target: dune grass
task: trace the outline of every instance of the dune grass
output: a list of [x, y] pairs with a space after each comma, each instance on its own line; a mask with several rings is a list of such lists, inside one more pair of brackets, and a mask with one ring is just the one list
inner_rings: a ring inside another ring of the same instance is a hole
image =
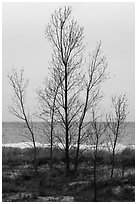
[[[2, 193], [3, 191], [3, 201], [9, 201], [11, 195], [17, 195], [17, 193], [30, 193], [31, 197], [24, 198], [16, 199], [16, 201], [37, 201], [38, 196], [69, 196], [73, 196], [75, 201], [87, 202], [93, 201], [93, 169], [92, 152], [84, 152], [81, 157], [79, 161], [79, 169], [77, 174], [74, 174], [73, 168], [74, 166], [74, 160], [72, 155], [71, 162], [71, 172], [70, 177], [66, 179], [65, 175], [65, 171], [64, 154], [58, 149], [54, 149], [54, 168], [51, 174], [49, 165], [50, 157], [50, 150], [47, 148], [37, 148], [38, 168], [38, 173], [36, 176], [33, 170], [32, 163], [32, 149], [22, 149], [10, 148], [4, 147], [2, 152], [3, 174]], [[135, 163], [135, 151], [130, 149], [126, 149], [121, 153], [117, 154], [116, 159], [116, 165], [114, 179], [110, 180], [111, 155], [109, 152], [103, 151], [98, 159], [97, 174], [97, 195], [98, 201], [104, 202], [117, 201], [128, 201], [126, 202], [134, 201], [135, 197], [134, 189], [135, 183], [134, 167]], [[124, 179], [121, 174], [123, 166], [125, 172]], [[117, 187], [120, 191], [118, 193]]]

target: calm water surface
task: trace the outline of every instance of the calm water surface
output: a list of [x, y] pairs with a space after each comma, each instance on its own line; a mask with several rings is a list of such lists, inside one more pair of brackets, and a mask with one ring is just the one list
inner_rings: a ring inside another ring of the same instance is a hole
[[[27, 129], [25, 128], [23, 123], [19, 122], [2, 122], [2, 142], [3, 144], [10, 143], [17, 143], [25, 141], [27, 141], [29, 140], [25, 138], [25, 136], [29, 136], [29, 133]], [[121, 141], [122, 144], [126, 145], [130, 145], [135, 144], [135, 123], [133, 122], [128, 122], [126, 126], [126, 133], [124, 137]], [[49, 138], [45, 135], [44, 130], [43, 124], [39, 122], [35, 122], [34, 125], [34, 132], [36, 136], [36, 141], [42, 143], [47, 143], [48, 139]]]

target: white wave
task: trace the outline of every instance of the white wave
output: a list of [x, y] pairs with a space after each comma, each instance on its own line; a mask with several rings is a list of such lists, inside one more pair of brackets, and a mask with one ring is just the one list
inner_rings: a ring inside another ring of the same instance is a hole
[[[18, 148], [22, 149], [27, 148], [33, 148], [33, 143], [31, 142], [19, 142], [21, 143], [16, 143], [2, 144], [2, 147], [7, 147]], [[117, 143], [115, 150], [116, 152], [120, 152], [126, 148], [127, 147], [132, 148], [130, 149], [135, 149], [135, 145], [129, 145], [127, 146], [120, 143]], [[98, 146], [98, 150], [107, 150], [112, 151], [112, 147], [111, 143], [103, 143], [103, 144]], [[95, 149], [95, 145], [91, 145], [84, 144], [80, 145], [80, 149], [85, 150], [83, 149], [88, 150], [93, 150]], [[50, 147], [50, 144], [46, 144], [46, 143], [44, 144], [36, 142], [35, 144], [37, 148], [38, 147], [43, 148]], [[65, 147], [65, 144], [59, 143], [54, 143], [54, 147], [58, 147], [62, 149]], [[73, 146], [76, 148], [76, 145]]]
[[[115, 149], [116, 152], [121, 152], [122, 151], [127, 147], [134, 149], [135, 147], [135, 145], [127, 145], [127, 146], [120, 143], [117, 143]], [[98, 150], [106, 150], [112, 152], [113, 149], [111, 143], [104, 143], [100, 145], [98, 145]], [[81, 145], [81, 149], [90, 150], [94, 150], [96, 146], [94, 145]]]
[[[31, 142], [19, 142], [21, 143], [16, 143], [2, 144], [2, 147], [10, 147], [23, 149], [26, 148], [33, 148], [33, 143]], [[35, 143], [36, 147], [49, 147], [49, 144], [42, 144], [37, 142]]]

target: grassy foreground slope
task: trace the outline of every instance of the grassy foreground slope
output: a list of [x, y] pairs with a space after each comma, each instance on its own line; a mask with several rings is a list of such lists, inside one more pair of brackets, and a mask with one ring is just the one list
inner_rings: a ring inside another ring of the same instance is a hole
[[[19, 201], [17, 202], [26, 201], [79, 201], [84, 202], [93, 201], [93, 185], [93, 167], [92, 152], [88, 151], [84, 152], [81, 157], [79, 163], [79, 169], [76, 175], [73, 170], [74, 164], [73, 156], [75, 149], [72, 153], [71, 160], [71, 170], [69, 178], [66, 179], [65, 174], [65, 158], [62, 152], [58, 149], [54, 149], [53, 156], [54, 154], [54, 167], [52, 173], [50, 172], [49, 161], [49, 156], [50, 156], [48, 148], [38, 148], [38, 173], [39, 174], [35, 175], [32, 165], [32, 149], [28, 148], [24, 149], [10, 148], [3, 147], [2, 158], [2, 180], [2, 189], [3, 201]], [[123, 152], [117, 153], [116, 160], [116, 167], [114, 173], [114, 179], [110, 181], [110, 171], [111, 165], [110, 160], [111, 154], [106, 151], [102, 151], [98, 159], [97, 174], [97, 200], [101, 202], [120, 201], [130, 202], [135, 200], [135, 153], [134, 149], [126, 148]]]

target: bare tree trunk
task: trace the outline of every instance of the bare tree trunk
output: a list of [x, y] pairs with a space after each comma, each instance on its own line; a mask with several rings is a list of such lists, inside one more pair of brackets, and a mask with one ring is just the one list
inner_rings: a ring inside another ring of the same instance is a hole
[[111, 173], [110, 178], [113, 179], [114, 170], [115, 164], [115, 149], [113, 148], [112, 158], [112, 162]]
[[88, 101], [89, 97], [89, 85], [87, 88], [86, 96], [86, 100], [83, 111], [82, 116], [80, 120], [79, 128], [78, 132], [77, 147], [75, 161], [75, 172], [77, 172], [78, 166], [79, 151], [80, 147], [80, 143], [81, 135], [82, 125], [86, 114]]
[[52, 131], [51, 132], [51, 138], [50, 151], [50, 163], [51, 173], [53, 169], [53, 144]]
[[34, 152], [33, 159], [33, 164], [36, 175], [38, 171], [38, 170], [37, 166], [38, 168], [37, 163], [37, 151], [36, 147], [34, 134], [30, 126], [27, 118], [23, 107], [23, 112], [25, 120], [27, 127], [31, 134], [32, 138], [33, 148]]
[[[51, 173], [53, 169], [53, 127], [54, 113], [54, 107], [53, 105], [53, 109], [51, 121], [51, 126], [50, 139], [50, 163]], [[54, 99], [55, 101], [55, 98]], [[55, 102], [54, 101], [54, 103], [55, 103]]]
[[34, 146], [34, 162], [33, 163], [36, 175], [38, 173], [38, 169], [37, 160], [37, 153], [35, 143]]
[[112, 157], [112, 162], [111, 175], [111, 179], [113, 179], [114, 172], [115, 164], [115, 150], [117, 142], [118, 136], [119, 124], [119, 120], [118, 123], [116, 135], [113, 148]]
[[68, 96], [67, 91], [67, 76], [68, 78], [67, 73], [67, 65], [65, 64], [64, 63], [65, 67], [65, 119], [66, 133], [66, 150], [65, 148], [66, 154], [66, 178], [68, 176], [69, 172], [69, 138], [68, 129], [69, 131], [68, 126], [68, 112], [67, 114], [68, 110], [68, 109], [67, 105], [68, 107], [67, 94]]
[[75, 172], [77, 172], [78, 166], [78, 161], [79, 153], [80, 143], [81, 129], [79, 129], [79, 131], [77, 143], [76, 157], [75, 160]]
[[94, 201], [97, 202], [97, 165], [99, 153], [101, 153], [101, 150], [99, 149], [99, 145], [103, 143], [104, 142], [104, 138], [103, 137], [105, 136], [103, 136], [106, 130], [106, 126], [101, 124], [103, 123], [100, 121], [98, 121], [98, 118], [102, 116], [97, 117], [97, 115], [96, 106], [92, 108], [92, 120], [91, 127], [88, 128], [90, 128], [88, 132], [88, 136], [89, 134], [91, 144], [94, 145], [93, 151], [92, 155], [93, 153], [93, 168], [94, 166], [93, 173], [93, 178], [94, 194]]
[[94, 202], [97, 202], [97, 191], [96, 178], [96, 157], [94, 160]]

